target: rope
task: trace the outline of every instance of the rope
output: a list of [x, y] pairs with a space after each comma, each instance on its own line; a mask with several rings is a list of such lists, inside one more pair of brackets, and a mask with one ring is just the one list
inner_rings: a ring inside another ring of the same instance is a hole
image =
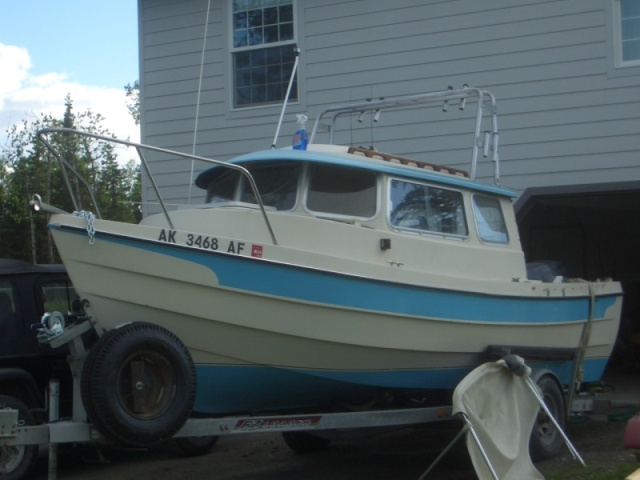
[[[203, 44], [201, 56], [200, 70], [196, 106], [192, 151], [192, 155], [195, 155], [197, 139], [198, 124], [202, 85], [204, 64], [206, 49], [206, 44], [208, 28], [211, 0], [208, 0], [203, 40]], [[191, 205], [191, 198], [193, 182], [194, 168], [194, 161], [192, 158], [191, 165], [188, 200], [188, 204]]]
[[96, 231], [94, 223], [95, 219], [95, 215], [91, 212], [85, 211], [76, 211], [72, 214], [75, 216], [85, 218], [87, 222], [87, 226], [86, 228], [89, 240], [89, 244], [92, 245], [95, 243], [95, 233]]

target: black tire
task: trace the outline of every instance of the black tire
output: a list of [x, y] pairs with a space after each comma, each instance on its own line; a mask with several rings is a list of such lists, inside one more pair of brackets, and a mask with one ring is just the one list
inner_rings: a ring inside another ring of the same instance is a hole
[[[27, 476], [34, 467], [37, 462], [38, 452], [38, 445], [6, 446], [0, 442], [0, 478], [4, 480], [18, 480]], [[20, 400], [12, 396], [0, 395], [0, 409], [9, 408], [14, 410], [18, 410], [18, 418], [25, 426], [36, 425], [35, 418], [26, 405]]]
[[170, 439], [167, 445], [168, 450], [175, 455], [182, 457], [192, 457], [204, 455], [210, 452], [216, 443], [219, 437], [217, 436], [200, 436], [198, 437], [183, 437]]
[[145, 447], [156, 446], [172, 437], [182, 426], [190, 415], [195, 398], [196, 388], [195, 368], [187, 349], [175, 335], [158, 325], [140, 322], [134, 322], [112, 330], [103, 335], [89, 352], [82, 374], [81, 385], [82, 399], [89, 419], [102, 434], [113, 441], [130, 446]]
[[329, 445], [331, 440], [326, 438], [321, 437], [305, 432], [283, 432], [282, 435], [285, 442], [290, 449], [299, 454], [305, 454], [325, 450]]
[[[540, 409], [530, 437], [529, 449], [532, 460], [536, 462], [552, 458], [560, 454], [562, 450], [564, 442], [561, 434], [544, 411]], [[566, 417], [564, 394], [560, 386], [553, 377], [546, 375], [536, 381], [546, 405], [560, 426], [564, 428]]]

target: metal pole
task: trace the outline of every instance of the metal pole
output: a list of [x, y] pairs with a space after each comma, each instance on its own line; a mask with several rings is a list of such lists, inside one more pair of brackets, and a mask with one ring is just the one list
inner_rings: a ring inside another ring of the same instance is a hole
[[464, 412], [459, 412], [456, 414], [465, 423], [461, 430], [440, 454], [429, 467], [421, 476], [418, 480], [424, 480], [428, 474], [446, 454], [453, 446], [465, 433], [470, 432], [487, 467], [494, 480], [500, 480], [496, 472], [491, 463], [489, 458], [482, 445], [479, 438], [474, 430], [471, 422]]
[[548, 416], [562, 437], [565, 443], [569, 449], [574, 459], [578, 460], [582, 465], [586, 467], [585, 463], [569, 439], [566, 435], [561, 427], [547, 406], [542, 396], [541, 396], [537, 386], [529, 376], [525, 380], [529, 388], [539, 402], [540, 406]]
[[284, 114], [286, 109], [291, 90], [298, 66], [299, 60], [300, 48], [296, 46], [294, 49], [295, 56], [295, 60], [288, 86], [283, 105], [277, 127], [271, 147], [273, 149], [275, 149], [277, 140], [283, 119]]
[[[60, 385], [58, 380], [50, 380], [49, 385], [49, 422], [56, 422], [59, 418], [59, 405]], [[48, 480], [57, 480], [57, 444], [53, 443], [49, 443], [48, 466]]]

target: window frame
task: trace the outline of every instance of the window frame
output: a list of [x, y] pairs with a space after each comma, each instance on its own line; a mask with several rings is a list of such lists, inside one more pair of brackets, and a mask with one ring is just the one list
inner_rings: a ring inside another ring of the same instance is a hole
[[[392, 176], [387, 178], [387, 222], [390, 229], [394, 231], [414, 233], [421, 235], [427, 235], [442, 238], [465, 240], [469, 239], [470, 233], [468, 215], [464, 192], [458, 189], [452, 188], [448, 188], [438, 184], [434, 184], [416, 179], [412, 179], [401, 177]], [[391, 196], [392, 190], [392, 182], [395, 180], [410, 183], [429, 188], [433, 188], [457, 193], [459, 196], [459, 205], [462, 209], [462, 212], [465, 234], [451, 233], [441, 231], [424, 229], [411, 227], [406, 227], [393, 224], [391, 217], [393, 205]]]
[[[303, 164], [286, 160], [279, 161], [275, 160], [271, 162], [259, 162], [244, 164], [241, 165], [247, 169], [254, 179], [264, 205], [265, 209], [282, 212], [290, 212], [296, 209], [300, 199], [302, 186], [305, 176], [305, 169]], [[254, 205], [257, 209], [258, 205], [246, 176], [235, 170], [222, 169], [221, 174], [209, 180], [204, 201], [204, 205], [208, 207], [223, 207], [231, 205]], [[254, 173], [262, 169], [277, 168], [283, 168], [288, 168], [297, 169], [297, 178], [295, 182], [295, 193], [293, 205], [289, 208], [281, 209], [269, 204], [269, 200], [264, 197], [273, 192], [260, 192], [261, 181], [259, 176]], [[219, 197], [217, 200], [211, 185], [221, 180], [228, 181], [230, 187], [233, 186], [233, 192], [230, 198]], [[250, 195], [253, 199], [244, 199], [244, 195]]]
[[614, 49], [614, 54], [615, 58], [614, 63], [615, 68], [621, 68], [636, 67], [640, 66], [640, 58], [633, 60], [629, 60], [625, 61], [623, 58], [623, 54], [622, 23], [622, 0], [613, 0], [613, 15]]
[[[235, 57], [237, 53], [256, 51], [282, 47], [291, 46], [292, 50], [299, 44], [299, 29], [297, 0], [291, 0], [292, 10], [293, 36], [291, 40], [273, 42], [256, 45], [237, 47], [233, 46], [235, 37], [233, 15], [234, 17], [234, 0], [229, 0], [227, 3], [228, 38], [229, 82], [229, 101], [230, 111], [235, 112], [240, 112], [252, 109], [269, 107], [280, 106], [284, 103], [285, 99], [272, 102], [252, 103], [241, 105], [236, 105], [236, 76]], [[296, 71], [295, 98], [289, 100], [289, 103], [294, 104], [300, 103], [300, 94], [301, 90], [300, 83], [300, 68]], [[290, 80], [290, 75], [285, 81], [287, 86]]]
[[[509, 229], [505, 217], [504, 211], [502, 204], [498, 198], [489, 195], [481, 194], [477, 194], [473, 193], [471, 200], [471, 206], [473, 213], [476, 232], [479, 241], [484, 245], [499, 246], [504, 246], [509, 245], [510, 241]], [[479, 207], [475, 200], [478, 198], [488, 199], [496, 202], [500, 216], [501, 223], [504, 227], [504, 233], [506, 237], [505, 241], [499, 240], [493, 240], [486, 238], [486, 235], [483, 236], [480, 228], [478, 211]]]
[[[72, 310], [72, 304], [74, 300], [78, 295], [75, 288], [70, 279], [63, 277], [58, 278], [46, 278], [39, 282], [38, 287], [37, 287], [42, 299], [42, 307], [44, 311], [41, 313], [56, 311], [55, 309], [47, 307], [59, 306], [56, 302], [66, 302], [65, 309], [58, 309], [56, 310], [65, 315]], [[49, 295], [49, 294], [56, 290], [58, 291], [63, 290], [64, 295], [57, 294]], [[50, 297], [57, 297], [55, 300]]]
[[[305, 213], [311, 216], [325, 218], [347, 221], [351, 221], [355, 220], [362, 221], [370, 221], [376, 218], [379, 214], [381, 206], [381, 174], [372, 170], [360, 169], [356, 167], [336, 164], [332, 163], [314, 162], [306, 162], [304, 177], [302, 185], [303, 191], [302, 203]], [[345, 214], [314, 210], [308, 207], [309, 195], [311, 183], [312, 168], [315, 166], [341, 168], [352, 170], [372, 173], [375, 177], [375, 202], [374, 211], [371, 216], [364, 216]]]
[[12, 310], [13, 315], [19, 315], [19, 306], [20, 302], [17, 294], [18, 290], [14, 282], [9, 278], [0, 279], [0, 291], [8, 294], [11, 302]]

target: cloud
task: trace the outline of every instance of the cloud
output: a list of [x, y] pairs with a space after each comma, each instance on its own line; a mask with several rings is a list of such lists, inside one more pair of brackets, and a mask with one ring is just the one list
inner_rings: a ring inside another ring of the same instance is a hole
[[40, 75], [32, 75], [30, 71], [32, 66], [28, 51], [23, 48], [0, 43], [0, 117], [0, 147], [5, 144], [7, 130], [13, 125], [21, 124], [23, 120], [31, 121], [38, 119], [43, 114], [50, 114], [57, 118], [62, 118], [65, 110], [65, 97], [70, 94], [75, 114], [90, 109], [93, 113], [97, 113], [104, 117], [102, 125], [118, 138], [139, 142], [139, 128], [134, 122], [126, 106], [126, 96], [124, 88], [112, 88], [80, 84], [70, 80], [67, 74], [59, 72], [52, 72]]
[[27, 50], [19, 47], [11, 46], [0, 43], [0, 71], [3, 73], [0, 76], [0, 111], [4, 109], [4, 102], [5, 98], [9, 97], [18, 90], [28, 75], [28, 71], [31, 66], [30, 58]]

